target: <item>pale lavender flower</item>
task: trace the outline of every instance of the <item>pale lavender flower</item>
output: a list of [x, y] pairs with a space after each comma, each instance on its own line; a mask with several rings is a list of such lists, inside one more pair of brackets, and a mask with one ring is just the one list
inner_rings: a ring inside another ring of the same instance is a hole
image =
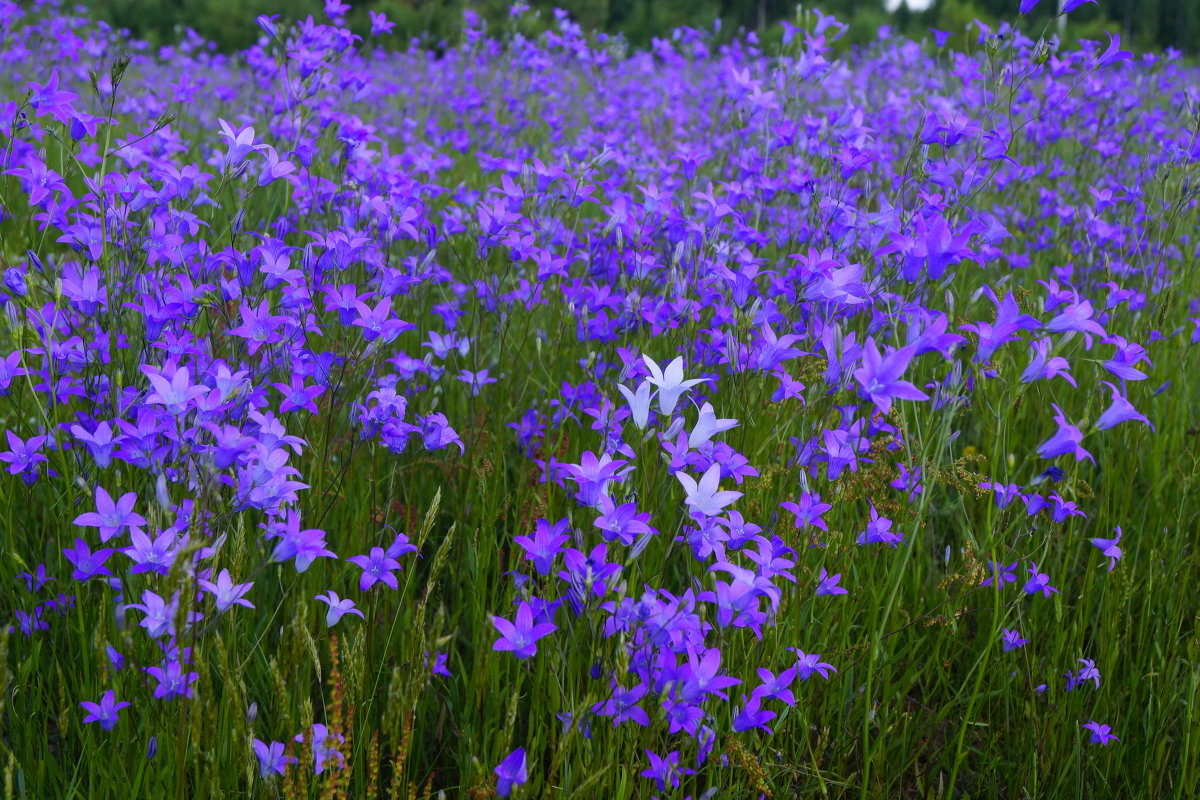
[[708, 380], [707, 378], [691, 379], [683, 379], [683, 360], [682, 356], [677, 357], [670, 362], [664, 370], [647, 355], [643, 355], [643, 360], [652, 375], [645, 380], [658, 389], [657, 394], [660, 412], [665, 415], [671, 415], [680, 397], [690, 388]]
[[228, 569], [223, 569], [215, 582], [202, 579], [197, 581], [201, 588], [213, 595], [218, 611], [225, 612], [234, 605], [239, 605], [249, 608], [254, 608], [253, 604], [243, 597], [252, 587], [253, 583], [235, 584], [230, 575]]
[[714, 463], [705, 472], [699, 482], [683, 471], [676, 472], [675, 476], [685, 489], [686, 495], [685, 503], [695, 513], [711, 516], [718, 516], [722, 509], [742, 496], [741, 492], [726, 490], [719, 490], [720, 464]]
[[348, 598], [344, 599], [340, 598], [335, 591], [329, 590], [327, 594], [316, 594], [316, 599], [327, 604], [329, 608], [326, 614], [326, 622], [328, 627], [334, 627], [345, 614], [353, 614], [365, 619], [364, 615], [361, 610], [357, 609], [354, 601]]
[[643, 430], [647, 427], [652, 397], [653, 384], [644, 378], [635, 392], [631, 391], [624, 385], [617, 385], [619, 390], [627, 400], [631, 411], [631, 417], [635, 425], [639, 430]]
[[692, 430], [688, 435], [688, 444], [690, 449], [696, 449], [708, 441], [716, 434], [734, 428], [738, 423], [737, 419], [719, 419], [715, 415], [713, 406], [706, 401], [701, 407], [698, 420]]

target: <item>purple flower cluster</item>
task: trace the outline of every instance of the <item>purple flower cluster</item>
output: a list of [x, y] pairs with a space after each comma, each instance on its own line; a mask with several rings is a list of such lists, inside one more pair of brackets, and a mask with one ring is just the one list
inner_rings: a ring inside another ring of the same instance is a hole
[[[722, 651], [714, 641], [726, 630], [745, 628], [760, 638], [772, 622], [785, 590], [779, 579], [793, 583], [796, 553], [780, 536], [772, 535], [731, 508], [743, 493], [721, 488], [722, 479], [741, 481], [757, 474], [738, 451], [714, 437], [737, 426], [738, 419], [717, 420], [712, 403], [694, 403], [695, 422], [685, 400], [708, 379], [686, 378], [685, 361], [676, 358], [664, 369], [646, 354], [625, 360], [626, 376], [646, 371], [635, 393], [620, 385], [627, 408], [613, 410], [608, 399], [597, 395], [583, 411], [590, 416], [625, 421], [605, 430], [606, 449], [625, 458], [585, 451], [577, 463], [557, 462], [545, 465], [544, 481], [560, 486], [595, 522], [589, 529], [573, 529], [570, 517], [554, 523], [540, 518], [531, 534], [514, 537], [536, 575], [514, 574], [518, 603], [515, 622], [495, 616], [495, 650], [512, 651], [517, 658], [533, 658], [564, 624], [573, 628], [579, 623], [555, 621], [565, 603], [576, 617], [600, 615], [604, 637], [623, 641], [625, 671], [593, 670], [591, 678], [607, 688], [587, 712], [619, 726], [628, 723], [643, 727], [659, 724], [696, 740], [699, 766], [705, 762], [722, 724], [717, 705], [733, 703], [727, 690], [744, 682], [722, 671]], [[674, 479], [680, 540], [689, 546], [675, 557], [693, 560], [709, 588], [675, 591], [646, 585], [640, 595], [630, 594], [622, 565], [635, 566], [661, 535], [649, 522], [666, 514], [666, 507], [643, 513], [630, 488], [639, 463], [653, 464], [653, 454], [641, 450], [656, 438], [658, 457]], [[813, 655], [792, 647], [796, 658], [778, 670], [759, 668], [757, 683], [735, 709], [729, 731], [765, 730], [777, 713], [763, 706], [768, 700], [795, 705], [791, 684], [819, 675], [827, 680], [837, 669]], [[651, 767], [641, 774], [658, 782], [661, 791], [692, 771], [680, 767], [678, 750], [661, 757], [650, 751]], [[830, 507], [806, 492], [799, 503], [784, 503], [801, 524], [822, 524], [819, 515]], [[822, 570], [817, 595], [845, 594], [838, 578]], [[597, 529], [604, 540], [588, 551], [567, 545], [586, 541], [587, 531]], [[650, 426], [651, 407], [659, 414]], [[587, 724], [571, 716], [568, 724]]]

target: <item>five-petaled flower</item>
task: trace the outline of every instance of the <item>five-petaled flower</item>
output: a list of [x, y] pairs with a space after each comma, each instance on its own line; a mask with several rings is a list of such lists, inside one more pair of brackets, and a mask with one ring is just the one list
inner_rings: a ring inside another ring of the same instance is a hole
[[368, 555], [356, 555], [346, 560], [358, 566], [362, 569], [359, 581], [359, 590], [365, 592], [377, 583], [381, 583], [393, 589], [398, 589], [398, 581], [393, 571], [400, 569], [399, 561], [389, 556], [382, 547], [373, 547]]
[[837, 671], [832, 664], [820, 661], [820, 655], [815, 653], [807, 654], [802, 650], [793, 647], [789, 647], [797, 656], [796, 668], [798, 677], [802, 680], [807, 680], [815, 673], [828, 680], [830, 672], [836, 673]]
[[501, 635], [493, 644], [493, 649], [499, 651], [511, 651], [519, 659], [529, 658], [537, 652], [536, 642], [557, 629], [554, 624], [547, 622], [535, 624], [533, 609], [528, 602], [522, 601], [518, 607], [514, 623], [502, 617], [493, 616], [492, 621], [494, 626]]
[[1075, 674], [1075, 683], [1081, 683], [1087, 681], [1092, 681], [1097, 690], [1100, 686], [1101, 675], [1093, 659], [1082, 658], [1077, 661], [1084, 666]]
[[695, 774], [695, 770], [679, 766], [681, 754], [677, 751], [671, 751], [666, 757], [661, 757], [647, 748], [645, 751], [650, 762], [650, 767], [642, 771], [640, 775], [655, 781], [660, 791], [667, 791], [667, 786], [674, 788], [679, 787], [681, 775]]
[[639, 430], [643, 430], [647, 427], [654, 385], [648, 379], [643, 379], [635, 392], [630, 390], [625, 385], [618, 385], [618, 389], [626, 399], [629, 405], [633, 422]]
[[820, 495], [806, 491], [801, 494], [799, 503], [788, 501], [780, 503], [781, 507], [792, 512], [795, 516], [794, 526], [802, 529], [809, 526], [816, 527], [828, 532], [827, 525], [821, 516], [832, 508], [832, 504], [822, 502]]
[[685, 504], [695, 513], [710, 516], [718, 516], [724, 507], [732, 503], [742, 496], [741, 492], [726, 490], [719, 490], [721, 468], [719, 463], [714, 463], [705, 472], [698, 482], [683, 471], [676, 472], [675, 476], [683, 486], [686, 493]]
[[1111, 733], [1111, 729], [1109, 725], [1098, 723], [1092, 720], [1082, 726], [1091, 732], [1091, 743], [1096, 744], [1106, 745], [1113, 741], [1121, 742], [1119, 738]]
[[1016, 582], [1017, 578], [1015, 573], [1018, 562], [1013, 562], [1007, 565], [1003, 565], [998, 562], [992, 561], [988, 561], [988, 577], [981, 581], [981, 586], [990, 586], [994, 584], [1000, 587], [1009, 582]]
[[708, 378], [684, 379], [683, 374], [683, 356], [676, 357], [663, 369], [647, 355], [643, 355], [643, 360], [651, 375], [645, 380], [658, 389], [657, 395], [660, 412], [667, 417], [672, 413], [679, 399], [688, 389], [699, 384], [706, 382]]
[[215, 582], [202, 579], [197, 581], [201, 588], [213, 595], [218, 611], [225, 612], [234, 605], [239, 605], [249, 608], [254, 608], [253, 604], [243, 597], [252, 587], [253, 583], [235, 584], [230, 575], [228, 569], [222, 569]]
[[83, 721], [84, 723], [99, 722], [102, 729], [106, 731], [112, 730], [118, 721], [118, 713], [120, 709], [130, 706], [130, 702], [116, 702], [114, 690], [107, 690], [98, 703], [83, 701], [78, 704], [88, 712]]
[[1121, 393], [1117, 386], [1108, 381], [1102, 381], [1111, 390], [1111, 405], [1100, 415], [1095, 424], [1096, 430], [1105, 430], [1126, 421], [1139, 421], [1154, 430], [1154, 425], [1132, 405], [1127, 396]]
[[761, 696], [753, 693], [748, 699], [744, 696], [742, 697], [743, 705], [733, 719], [732, 728], [735, 732], [741, 732], [751, 730], [755, 728], [760, 728], [769, 734], [774, 732], [766, 724], [776, 716], [775, 712], [761, 708]]
[[96, 511], [84, 513], [75, 518], [74, 524], [81, 527], [98, 527], [102, 543], [106, 542], [126, 528], [137, 530], [147, 524], [146, 519], [133, 511], [138, 495], [132, 492], [125, 494], [115, 502], [104, 488], [97, 486], [95, 491]]
[[1055, 420], [1059, 427], [1057, 432], [1044, 442], [1039, 445], [1037, 451], [1040, 457], [1048, 459], [1065, 454], [1073, 455], [1077, 462], [1087, 459], [1095, 463], [1093, 456], [1080, 445], [1084, 435], [1079, 428], [1068, 422], [1062, 410], [1057, 404], [1051, 403], [1051, 407], [1055, 410]]
[[916, 345], [910, 345], [891, 351], [885, 355], [881, 354], [874, 339], [868, 336], [863, 349], [861, 366], [852, 373], [860, 386], [861, 394], [872, 402], [880, 412], [886, 414], [890, 411], [893, 399], [927, 400], [928, 396], [910, 382], [900, 379], [916, 353]]

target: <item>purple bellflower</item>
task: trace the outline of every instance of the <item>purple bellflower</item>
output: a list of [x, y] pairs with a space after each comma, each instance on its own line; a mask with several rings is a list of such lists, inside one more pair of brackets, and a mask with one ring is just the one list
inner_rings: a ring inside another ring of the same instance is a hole
[[326, 622], [328, 627], [334, 627], [345, 614], [354, 614], [365, 619], [363, 612], [357, 608], [355, 602], [350, 598], [342, 599], [335, 591], [329, 590], [327, 594], [319, 594], [314, 598], [330, 606], [326, 614]]
[[721, 469], [719, 464], [714, 463], [706, 471], [698, 482], [689, 475], [681, 471], [675, 473], [676, 477], [683, 486], [686, 493], [685, 503], [695, 513], [711, 516], [718, 516], [724, 507], [732, 503], [742, 496], [741, 492], [726, 490], [719, 490], [719, 484]]
[[127, 493], [114, 502], [110, 495], [101, 487], [97, 486], [95, 496], [97, 510], [79, 515], [74, 521], [75, 525], [83, 527], [98, 527], [102, 542], [106, 542], [121, 532], [124, 528], [139, 529], [147, 524], [146, 519], [133, 511], [137, 498], [136, 493]]
[[569, 519], [564, 518], [552, 524], [544, 519], [537, 520], [534, 536], [515, 536], [513, 540], [525, 550], [525, 559], [533, 562], [535, 568], [539, 575], [548, 575], [552, 571], [554, 558], [561, 553], [565, 544], [571, 539], [566, 532], [570, 525]]
[[368, 555], [358, 555], [350, 557], [346, 560], [360, 567], [362, 571], [359, 580], [359, 590], [365, 592], [378, 583], [382, 583], [394, 590], [398, 589], [398, 581], [393, 571], [401, 569], [399, 561], [389, 556], [382, 547], [373, 547]]
[[234, 605], [239, 605], [249, 608], [254, 608], [253, 604], [243, 597], [253, 587], [253, 583], [235, 584], [230, 575], [228, 569], [222, 569], [215, 582], [202, 579], [197, 581], [199, 586], [214, 597], [217, 610], [222, 613], [228, 610]]
[[1098, 723], [1093, 720], [1089, 720], [1083, 727], [1091, 732], [1091, 744], [1107, 745], [1113, 741], [1120, 742], [1120, 739], [1111, 733], [1110, 725]]
[[1051, 406], [1055, 411], [1055, 420], [1059, 427], [1055, 434], [1038, 446], [1038, 454], [1041, 458], [1049, 459], [1066, 454], [1072, 454], [1076, 461], [1081, 461], [1085, 458], [1095, 463], [1093, 456], [1080, 445], [1084, 435], [1079, 428], [1069, 423], [1060, 407], [1052, 402]]
[[528, 778], [526, 753], [524, 748], [517, 748], [502, 760], [500, 764], [495, 767], [494, 771], [497, 776], [497, 794], [502, 797], [510, 797], [514, 787], [525, 784]]
[[1123, 554], [1119, 544], [1123, 534], [1121, 526], [1116, 526], [1114, 530], [1117, 534], [1115, 538], [1102, 538], [1098, 537], [1090, 539], [1092, 544], [1102, 551], [1102, 555], [1110, 559], [1110, 564], [1107, 571], [1111, 572], [1116, 567], [1117, 561], [1121, 560]]
[[760, 728], [769, 734], [774, 732], [767, 726], [768, 722], [777, 716], [775, 712], [760, 708], [761, 698], [758, 694], [752, 694], [748, 699], [743, 695], [742, 699], [743, 705], [734, 718], [731, 728], [736, 732], [741, 732], [751, 730], [755, 728]]
[[1030, 580], [1024, 585], [1023, 590], [1026, 594], [1034, 594], [1041, 592], [1045, 598], [1054, 593], [1058, 593], [1058, 589], [1051, 586], [1048, 574], [1042, 573], [1037, 567], [1036, 563], [1031, 562], [1029, 569], [1031, 576]]
[[1102, 381], [1112, 392], [1112, 401], [1110, 406], [1100, 415], [1095, 424], [1097, 430], [1104, 430], [1126, 421], [1136, 421], [1141, 422], [1154, 430], [1154, 426], [1145, 416], [1138, 412], [1129, 400], [1115, 385], [1108, 381]]
[[917, 347], [909, 345], [890, 352], [882, 356], [873, 338], [868, 337], [863, 349], [861, 366], [853, 372], [853, 376], [860, 386], [860, 393], [872, 402], [880, 412], [887, 414], [890, 410], [893, 399], [922, 400], [929, 399], [927, 395], [910, 382], [900, 379], [915, 355]]
[[838, 584], [842, 576], [840, 573], [830, 576], [827, 572], [825, 568], [821, 568], [819, 580], [816, 592], [816, 596], [848, 594], [848, 590]]
[[645, 380], [658, 389], [657, 395], [660, 412], [666, 416], [671, 415], [681, 396], [690, 388], [709, 380], [705, 378], [693, 379], [683, 379], [683, 357], [679, 356], [674, 359], [663, 369], [648, 356], [643, 355], [643, 360], [651, 375]]
[[795, 516], [794, 524], [796, 528], [804, 528], [810, 526], [816, 527], [828, 532], [827, 525], [821, 517], [824, 513], [832, 509], [832, 505], [821, 501], [820, 495], [815, 493], [803, 492], [799, 502], [786, 501], [781, 503], [781, 507], [792, 512]]
[[130, 702], [116, 702], [114, 690], [107, 690], [98, 703], [83, 701], [78, 704], [88, 712], [83, 721], [84, 723], [99, 722], [102, 729], [106, 731], [112, 730], [118, 721], [118, 713], [120, 709], [130, 706]]
[[650, 762], [650, 767], [642, 771], [640, 775], [655, 781], [660, 791], [667, 791], [667, 787], [679, 788], [681, 775], [695, 774], [695, 770], [679, 766], [680, 756], [679, 751], [673, 751], [664, 757], [660, 757], [650, 749], [645, 750]]
[[64, 548], [63, 554], [74, 567], [72, 578], [77, 581], [86, 581], [95, 576], [112, 576], [111, 571], [105, 566], [105, 562], [116, 550], [107, 547], [92, 552], [85, 540], [76, 538], [74, 548]]
[[494, 643], [492, 648], [497, 651], [510, 651], [519, 659], [531, 658], [537, 651], [536, 642], [557, 629], [553, 623], [535, 623], [533, 610], [528, 602], [522, 601], [518, 607], [515, 619], [515, 623], [501, 617], [493, 616], [492, 621], [494, 626], [501, 635]]
[[1007, 652], [1023, 647], [1029, 640], [1022, 638], [1017, 629], [1001, 629], [1003, 650]]
[[815, 653], [808, 654], [797, 648], [787, 648], [794, 652], [798, 659], [796, 667], [798, 677], [806, 682], [813, 674], [818, 674], [828, 681], [830, 672], [836, 673], [837, 669], [831, 664], [820, 661], [820, 655]]
[[997, 306], [997, 316], [993, 323], [978, 322], [961, 325], [962, 329], [976, 333], [979, 339], [975, 360], [979, 362], [988, 361], [999, 347], [1008, 342], [1019, 340], [1016, 332], [1023, 329], [1037, 329], [1041, 327], [1040, 321], [1019, 311], [1016, 301], [1011, 293], [1006, 294], [1004, 301], [999, 301], [988, 287], [985, 291]]
[[259, 761], [260, 776], [265, 779], [273, 775], [284, 775], [288, 764], [297, 763], [298, 759], [292, 756], [285, 755], [285, 744], [274, 740], [268, 744], [256, 738], [253, 742], [253, 750]]

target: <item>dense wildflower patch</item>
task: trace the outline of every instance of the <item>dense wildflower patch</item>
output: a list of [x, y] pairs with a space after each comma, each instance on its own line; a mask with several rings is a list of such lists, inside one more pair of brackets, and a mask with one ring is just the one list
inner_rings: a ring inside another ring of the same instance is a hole
[[[1176, 480], [1149, 475], [1184, 458], [1183, 431], [1196, 408], [1185, 362], [1200, 333], [1195, 281], [1200, 109], [1188, 92], [1197, 74], [1173, 59], [1122, 51], [1118, 38], [1069, 50], [1010, 28], [974, 28], [968, 53], [888, 35], [867, 49], [839, 49], [840, 22], [809, 12], [771, 49], [750, 33], [721, 45], [706, 31], [679, 29], [640, 53], [560, 16], [536, 39], [512, 29], [489, 31], [468, 14], [464, 44], [441, 51], [378, 49], [343, 27], [344, 5], [290, 27], [263, 16], [259, 43], [230, 57], [192, 36], [157, 51], [54, 4], [0, 4], [4, 74], [0, 250], [4, 262], [0, 364], [6, 612], [0, 751], [28, 797], [125, 784], [150, 797], [254, 790], [264, 796], [719, 796], [950, 791], [1018, 796], [1086, 760], [1079, 787], [1137, 774], [1111, 765], [1140, 737], [1181, 736], [1179, 709], [1141, 718], [1123, 648], [1148, 645], [1134, 620], [1135, 575], [1159, 569], [1149, 537], [1187, 536], [1192, 467]], [[889, 737], [912, 745], [888, 772]]]

